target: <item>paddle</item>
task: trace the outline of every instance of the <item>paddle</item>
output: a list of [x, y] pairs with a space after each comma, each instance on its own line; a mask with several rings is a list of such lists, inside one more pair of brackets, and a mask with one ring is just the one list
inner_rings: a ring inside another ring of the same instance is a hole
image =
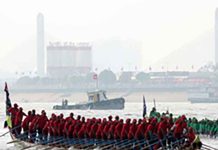
[[[49, 148], [51, 149], [55, 147], [60, 147], [61, 145], [63, 145], [63, 147], [68, 147], [68, 145], [70, 146], [70, 145], [72, 145], [80, 140], [79, 139], [73, 139], [73, 138], [69, 140], [69, 139], [63, 138], [63, 141], [62, 141], [63, 143], [59, 143], [60, 144], [54, 145]], [[69, 144], [68, 144], [69, 143]]]
[[63, 140], [62, 138], [60, 139], [56, 139], [58, 140], [51, 142], [53, 141], [50, 142], [48, 141], [40, 143], [40, 145], [38, 144], [34, 144], [33, 142], [34, 145], [27, 146], [21, 149], [22, 150], [28, 149], [31, 148], [42, 145], [46, 144], [45, 145], [50, 143], [54, 144]]
[[174, 148], [174, 144], [175, 145], [181, 141], [185, 139], [186, 138], [181, 138], [183, 139], [177, 140], [169, 145], [168, 148]]
[[218, 150], [218, 149], [215, 148], [211, 146], [204, 144], [202, 145], [209, 148], [210, 148], [214, 150]]
[[[116, 143], [116, 140], [110, 140], [106, 141], [101, 139], [92, 139], [92, 141], [87, 144], [86, 144], [81, 148], [86, 149], [86, 148], [89, 149], [95, 149], [93, 148], [101, 145], [104, 144], [104, 145], [107, 144], [112, 144]], [[103, 146], [105, 147], [112, 146], [110, 145], [105, 145], [107, 146]], [[93, 147], [90, 147], [91, 146]]]
[[[28, 135], [24, 135], [29, 132], [27, 131], [26, 131], [15, 138], [18, 138], [15, 140], [13, 140], [9, 142], [6, 143], [9, 144], [17, 142], [22, 141], [22, 139], [26, 136]], [[26, 139], [28, 139], [27, 137]]]
[[[111, 142], [111, 143], [108, 144], [114, 144], [116, 147], [119, 146], [128, 141], [128, 139], [123, 139], [125, 140], [122, 140], [118, 142], [116, 140]], [[100, 148], [105, 149], [106, 149], [112, 145], [107, 145], [103, 147]]]
[[[90, 142], [90, 143], [84, 145], [83, 148], [83, 149], [87, 149], [85, 148], [90, 149], [94, 149], [94, 147], [96, 147], [106, 142], [105, 140], [99, 139], [92, 139], [95, 140]], [[90, 148], [90, 146], [91, 146], [91, 147]]]
[[65, 139], [61, 137], [61, 139], [60, 139], [48, 144], [49, 147], [48, 147], [42, 150], [47, 150], [52, 149], [55, 147], [51, 145], [53, 145], [60, 142], [64, 141]]
[[[150, 139], [152, 140], [148, 141], [144, 139], [139, 140], [137, 145], [133, 146], [136, 147], [142, 144], [143, 143], [144, 145], [145, 141], [149, 146], [149, 143], [152, 141], [154, 141], [158, 138], [153, 138], [155, 139]], [[133, 144], [134, 143], [129, 143], [131, 142], [128, 143], [121, 147], [121, 149], [124, 148], [124, 149], [129, 146]], [[133, 141], [135, 140], [135, 142], [137, 142], [134, 138]]]
[[94, 147], [92, 148], [91, 149], [94, 149], [95, 146], [96, 148], [97, 144], [104, 142], [100, 139], [91, 139], [89, 142], [84, 144], [82, 148], [84, 149], [89, 148], [90, 150], [90, 146], [91, 147]]
[[[150, 148], [156, 144], [157, 144], [161, 141], [166, 140], [164, 139], [162, 140], [158, 140], [155, 142], [146, 146], [147, 147], [142, 148], [142, 150], [149, 148]], [[152, 138], [152, 140], [153, 140], [153, 139]], [[151, 141], [151, 140], [150, 139], [150, 141]]]
[[127, 140], [123, 140], [125, 141], [117, 145], [115, 144], [118, 148], [119, 146], [119, 149], [124, 147], [129, 144], [133, 141], [135, 141], [135, 139], [130, 140], [126, 139]]
[[[111, 146], [112, 145], [107, 145], [110, 144], [114, 144], [115, 142], [116, 141], [108, 140], [109, 141], [105, 141], [102, 148], [100, 145], [100, 149], [102, 149], [102, 150]], [[101, 143], [101, 145], [102, 145], [102, 144]]]
[[[135, 144], [136, 142], [136, 140], [134, 139], [131, 140], [121, 145], [122, 146], [118, 148], [120, 149], [124, 149], [128, 147], [129, 146], [131, 146]], [[141, 139], [140, 142], [142, 141]]]
[[20, 127], [22, 125], [18, 125], [20, 126], [17, 126], [11, 129], [8, 129], [10, 130], [6, 132], [1, 135], [0, 136], [1, 137], [2, 137], [14, 130]]

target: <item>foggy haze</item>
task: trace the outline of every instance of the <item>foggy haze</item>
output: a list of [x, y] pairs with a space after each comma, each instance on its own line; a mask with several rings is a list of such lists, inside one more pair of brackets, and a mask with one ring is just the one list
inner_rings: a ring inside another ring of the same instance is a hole
[[[182, 145], [182, 149], [186, 146], [200, 145], [197, 135], [201, 136], [203, 144], [218, 147], [218, 141], [215, 141], [218, 131], [217, 117], [218, 97], [218, 0], [212, 0], [87, 0], [20, 0], [14, 1], [9, 0], [0, 2], [0, 90], [1, 108], [7, 108], [0, 110], [1, 122], [11, 128], [0, 129], [0, 139], [1, 148], [17, 149], [16, 146], [20, 144], [23, 149], [32, 148], [40, 149], [77, 147], [91, 149], [95, 147], [101, 149], [123, 149], [127, 148], [134, 149], [156, 148], [179, 149], [178, 145]], [[28, 117], [23, 117], [22, 111], [28, 112]], [[109, 115], [113, 115], [113, 119], [105, 120]], [[33, 116], [29, 110], [36, 110]], [[118, 121], [125, 118], [125, 123]], [[75, 114], [67, 117], [70, 112]], [[20, 135], [21, 126], [24, 130]], [[97, 137], [98, 132], [101, 137]]]
[[[106, 68], [110, 68], [115, 71], [119, 70], [123, 67], [127, 70], [135, 68], [135, 66], [141, 70], [147, 70], [149, 66], [155, 66], [156, 70], [160, 70], [161, 66], [169, 67], [171, 70], [177, 65], [184, 70], [190, 70], [191, 65], [199, 67], [209, 62], [214, 62], [213, 51], [210, 44], [207, 50], [200, 47], [196, 51], [204, 53], [210, 51], [203, 60], [197, 58], [190, 62], [181, 62], [171, 61], [166, 63], [161, 60], [176, 50], [191, 42], [206, 32], [214, 28], [214, 15], [215, 9], [218, 5], [216, 0], [208, 2], [195, 0], [191, 1], [180, 1], [176, 2], [172, 0], [160, 1], [141, 1], [143, 0], [134, 1], [130, 0], [126, 1], [101, 1], [97, 0], [89, 1], [42, 1], [32, 2], [23, 0], [17, 2], [5, 1], [0, 7], [0, 19], [1, 26], [0, 31], [1, 33], [0, 38], [1, 42], [0, 49], [0, 63], [1, 71], [6, 72], [10, 71], [11, 73], [27, 71], [36, 71], [36, 51], [35, 47], [36, 29], [36, 16], [40, 11], [44, 15], [46, 47], [49, 41], [80, 41], [91, 42], [93, 45], [93, 69], [98, 67], [100, 71]], [[108, 56], [112, 56], [106, 59], [101, 57]], [[107, 43], [110, 43], [109, 48]]]

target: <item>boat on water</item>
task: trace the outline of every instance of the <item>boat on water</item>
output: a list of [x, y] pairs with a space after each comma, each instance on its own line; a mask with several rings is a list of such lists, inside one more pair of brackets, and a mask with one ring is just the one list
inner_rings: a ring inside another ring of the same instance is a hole
[[191, 89], [188, 91], [188, 100], [192, 103], [218, 103], [218, 88], [212, 87], [201, 87], [203, 88]]
[[[188, 139], [184, 136], [183, 138], [176, 139], [174, 142], [172, 139], [168, 145], [160, 144], [163, 143], [167, 143], [165, 138], [158, 139], [157, 136], [152, 136], [146, 137], [137, 136], [138, 138], [133, 137], [131, 138], [127, 137], [121, 138], [114, 138], [108, 135], [106, 138], [97, 138], [97, 136], [92, 137], [91, 135], [85, 137], [86, 133], [82, 138], [78, 135], [75, 137], [63, 136], [65, 135], [59, 136], [48, 133], [46, 134], [40, 134], [39, 129], [36, 128], [34, 132], [30, 132], [28, 129], [27, 132], [19, 133], [15, 131], [22, 126], [21, 125], [15, 126], [12, 125], [9, 110], [9, 108], [12, 108], [12, 105], [7, 88], [5, 88], [6, 96], [6, 115], [7, 121], [6, 121], [8, 128], [9, 126], [9, 131], [0, 136], [4, 136], [5, 134], [9, 133], [13, 141], [6, 143], [9, 144], [13, 143], [16, 147], [16, 149], [24, 150], [29, 149], [51, 150], [53, 149], [58, 150], [87, 149], [99, 149], [104, 150], [108, 149], [121, 150], [126, 150], [141, 149], [145, 150], [150, 149], [167, 149], [171, 150], [178, 149], [187, 149], [181, 147], [185, 144], [184, 142]], [[114, 118], [118, 120], [112, 120], [112, 116], [108, 116], [108, 124], [106, 119], [105, 122], [98, 122], [95, 117], [90, 120], [96, 121], [95, 123], [91, 121], [89, 122], [84, 120], [83, 125], [88, 126], [88, 124], [92, 122], [92, 127], [96, 126], [100, 126], [104, 124], [105, 126], [112, 125], [111, 123], [117, 123], [117, 125], [122, 125], [124, 130], [125, 123], [124, 125], [120, 122], [124, 119]], [[49, 129], [56, 130], [57, 126], [49, 124]], [[147, 123], [146, 118], [143, 122], [138, 123], [141, 125], [146, 125]], [[126, 124], [133, 125], [137, 124], [129, 124], [131, 119], [127, 119]], [[59, 116], [54, 120], [49, 121], [58, 121]], [[185, 115], [180, 118], [181, 120], [185, 119]], [[89, 132], [89, 134], [98, 134], [93, 132]], [[169, 139], [173, 138], [171, 134], [168, 138]], [[158, 119], [153, 118], [154, 122]], [[196, 139], [192, 142], [196, 143]], [[73, 131], [78, 132], [78, 129]], [[72, 117], [72, 120], [76, 121]], [[47, 124], [49, 120], [45, 123]], [[76, 122], [79, 123], [79, 120]], [[77, 127], [75, 126], [74, 130]], [[88, 130], [84, 130], [85, 132]], [[186, 147], [188, 148], [191, 146]]]
[[76, 109], [85, 110], [90, 109], [103, 110], [108, 109], [106, 110], [112, 109], [110, 110], [124, 109], [125, 99], [123, 97], [113, 98], [111, 99], [107, 98], [106, 93], [106, 91], [102, 90], [94, 90], [96, 91], [88, 92], [87, 91], [88, 98], [88, 102], [75, 104], [76, 105], [70, 105], [68, 104], [68, 100], [64, 100], [62, 101], [62, 105], [57, 105], [53, 106], [53, 109], [57, 110], [72, 109]]

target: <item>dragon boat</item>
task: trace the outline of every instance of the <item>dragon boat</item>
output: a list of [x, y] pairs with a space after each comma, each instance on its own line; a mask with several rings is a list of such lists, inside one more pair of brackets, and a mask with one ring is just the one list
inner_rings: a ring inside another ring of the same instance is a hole
[[[8, 133], [9, 133], [12, 139], [13, 140], [7, 143], [8, 144], [14, 144], [15, 148], [21, 150], [31, 149], [48, 150], [62, 150], [83, 149], [99, 149], [104, 150], [108, 149], [121, 150], [147, 150], [154, 149], [154, 146], [158, 144], [159, 145], [158, 149], [160, 150], [164, 150], [166, 149], [170, 150], [181, 149], [181, 146], [182, 145], [184, 144], [185, 138], [178, 139], [175, 141], [167, 142], [172, 136], [170, 138], [170, 136], [161, 140], [156, 137], [148, 139], [143, 138], [137, 139], [134, 138], [130, 139], [126, 138], [121, 140], [122, 139], [113, 139], [107, 138], [109, 139], [77, 138], [67, 138], [63, 136], [61, 137], [55, 136], [57, 137], [53, 137], [49, 135], [45, 139], [36, 132], [33, 134], [37, 134], [36, 135], [33, 140], [31, 136], [27, 134], [27, 137], [24, 136], [26, 132], [16, 135], [13, 131], [18, 127], [12, 127], [10, 120], [9, 114], [7, 111], [12, 105], [9, 97], [9, 93], [7, 89], [7, 84], [5, 90], [6, 94], [6, 118], [8, 118], [6, 122], [9, 129]], [[192, 150], [188, 148], [187, 150]], [[182, 149], [186, 149], [187, 148], [182, 148]]]

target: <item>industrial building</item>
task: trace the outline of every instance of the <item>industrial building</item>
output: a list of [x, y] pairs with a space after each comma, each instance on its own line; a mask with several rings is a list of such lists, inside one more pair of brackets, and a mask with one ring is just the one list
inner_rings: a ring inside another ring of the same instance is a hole
[[50, 42], [48, 46], [47, 47], [47, 75], [50, 77], [57, 77], [57, 78], [74, 76], [77, 75], [86, 74], [91, 71], [92, 67], [92, 46], [88, 43], [77, 43], [67, 42], [63, 43], [57, 42]]

